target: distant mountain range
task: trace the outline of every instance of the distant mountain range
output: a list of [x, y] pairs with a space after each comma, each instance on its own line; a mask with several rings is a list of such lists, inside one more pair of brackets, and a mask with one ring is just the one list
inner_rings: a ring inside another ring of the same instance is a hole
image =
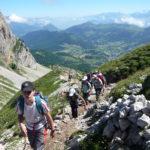
[[[129, 52], [135, 48], [144, 44], [150, 42], [150, 10], [149, 12], [137, 13], [130, 14], [116, 13], [105, 13], [97, 15], [83, 17], [73, 18], [52, 18], [48, 17], [40, 18], [30, 18], [26, 19], [26, 23], [22, 23], [10, 22], [9, 17], [6, 18], [14, 34], [23, 39], [29, 48], [32, 49], [32, 54], [34, 55], [38, 62], [48, 66], [49, 65], [56, 64], [63, 65], [84, 71], [88, 71], [92, 68], [116, 58]], [[44, 59], [44, 57], [48, 57], [52, 59]], [[43, 57], [41, 61], [40, 59], [41, 55]], [[57, 61], [59, 56], [59, 61]], [[52, 58], [58, 58], [56, 59]]]
[[17, 37], [21, 37], [30, 32], [41, 30], [58, 31], [56, 30], [58, 30], [54, 25], [50, 24], [45, 25], [37, 24], [32, 24], [22, 23], [14, 22], [10, 22], [9, 25], [12, 31]]
[[[95, 15], [88, 16], [82, 17], [69, 17], [71, 18], [65, 17], [53, 18], [49, 17], [35, 18], [26, 18], [27, 21], [25, 23], [21, 24], [20, 25], [20, 26], [24, 24], [25, 25], [31, 25], [35, 27], [35, 29], [40, 28], [48, 24], [50, 24], [55, 27], [54, 28], [54, 29], [52, 27], [52, 30], [61, 29], [62, 30], [66, 29], [72, 26], [81, 24], [86, 22], [90, 22], [96, 24], [115, 24], [113, 23], [122, 24], [129, 24], [136, 25], [140, 27], [146, 27], [150, 26], [150, 11], [146, 11], [148, 12], [140, 12], [129, 14], [119, 13], [115, 12], [109, 13], [103, 13]], [[18, 33], [18, 30], [20, 30], [18, 27], [19, 24], [17, 24], [15, 29], [15, 21], [14, 23], [13, 21], [13, 25], [9, 25], [14, 27], [11, 29], [15, 32], [17, 30]], [[9, 18], [9, 16], [6, 17], [6, 18], [9, 23], [11, 23], [11, 21]], [[31, 26], [28, 27], [31, 28]], [[36, 30], [31, 30], [34, 31]]]
[[57, 64], [66, 66], [70, 67], [84, 71], [90, 71], [91, 68], [94, 68], [101, 64], [105, 63], [129, 52], [135, 48], [139, 46], [150, 42], [150, 28], [144, 28], [138, 27], [134, 25], [118, 24], [95, 24], [88, 22], [83, 24], [71, 27], [63, 31], [56, 31], [52, 32], [44, 30], [31, 32], [22, 37], [27, 46], [32, 50], [32, 53], [38, 62], [44, 65], [49, 66], [47, 65]]

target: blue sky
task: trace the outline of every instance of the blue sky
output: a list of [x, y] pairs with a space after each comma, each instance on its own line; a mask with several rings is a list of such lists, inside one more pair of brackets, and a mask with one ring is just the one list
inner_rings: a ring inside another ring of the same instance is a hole
[[15, 16], [26, 17], [47, 17], [45, 16], [54, 17], [74, 17], [90, 15], [97, 14], [105, 12], [121, 12], [126, 13], [139, 12], [146, 11], [150, 10], [150, 0], [0, 0], [0, 9], [2, 13], [6, 16], [13, 14], [17, 15]]

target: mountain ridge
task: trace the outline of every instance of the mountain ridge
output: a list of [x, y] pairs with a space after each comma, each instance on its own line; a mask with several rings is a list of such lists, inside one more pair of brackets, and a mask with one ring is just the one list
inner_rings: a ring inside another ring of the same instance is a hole
[[16, 38], [13, 34], [4, 18], [1, 12], [0, 13], [0, 62], [0, 90], [1, 88], [0, 96], [1, 100], [0, 101], [0, 109], [13, 97], [16, 92], [20, 90], [20, 87], [21, 83], [27, 80], [35, 81], [36, 80], [50, 71], [51, 70], [37, 63], [32, 55], [29, 50], [21, 39]]
[[[49, 17], [30, 18], [26, 18], [27, 22], [25, 23], [31, 24], [35, 24], [38, 22], [39, 25], [45, 25], [45, 21], [47, 23], [51, 23], [55, 26], [62, 30], [66, 29], [72, 26], [81, 24], [89, 21], [96, 24], [109, 24], [113, 23], [122, 24], [131, 24], [136, 25], [140, 27], [148, 27], [150, 24], [149, 20], [150, 16], [150, 11], [146, 11], [144, 12], [126, 13], [115, 12], [101, 13], [93, 15], [84, 16], [80, 17], [59, 17], [55, 18]], [[10, 16], [7, 16], [6, 18], [8, 22], [10, 22], [12, 21]]]
[[[47, 56], [53, 53], [53, 56], [57, 55], [57, 59], [59, 56], [59, 59], [70, 63], [63, 63], [61, 60], [58, 65], [66, 65], [70, 64], [69, 67], [73, 67], [78, 70], [82, 69], [82, 71], [90, 71], [91, 68], [95, 68], [99, 65], [105, 63], [114, 59], [131, 51], [135, 48], [142, 45], [146, 44], [149, 40], [150, 36], [149, 37], [150, 28], [141, 28], [134, 25], [114, 24], [97, 24], [97, 25], [88, 22], [83, 24], [72, 27], [60, 32], [39, 31], [33, 32], [23, 37], [23, 39], [25, 42], [31, 49], [32, 54], [35, 56], [36, 60], [43, 64], [47, 66], [49, 65], [58, 64], [58, 62], [50, 61], [50, 59], [47, 59], [47, 62], [42, 61], [39, 59], [43, 52], [43, 57], [47, 52]], [[86, 65], [84, 70], [82, 64], [87, 64]], [[73, 59], [76, 58], [76, 60]]]

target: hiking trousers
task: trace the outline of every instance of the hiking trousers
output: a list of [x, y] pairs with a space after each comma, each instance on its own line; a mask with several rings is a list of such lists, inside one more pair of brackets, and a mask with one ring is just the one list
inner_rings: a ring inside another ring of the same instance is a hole
[[46, 142], [47, 131], [44, 127], [38, 130], [31, 130], [27, 129], [28, 138], [30, 143], [30, 145], [33, 149], [34, 150], [44, 150], [44, 146]]
[[73, 118], [77, 118], [78, 116], [78, 107], [71, 107], [72, 112], [72, 116]]
[[96, 100], [98, 100], [100, 96], [101, 92], [101, 88], [97, 88], [95, 89], [96, 95]]

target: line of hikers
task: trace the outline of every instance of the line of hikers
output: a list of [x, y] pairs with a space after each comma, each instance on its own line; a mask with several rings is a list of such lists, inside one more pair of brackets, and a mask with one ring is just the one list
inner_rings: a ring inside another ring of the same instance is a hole
[[[47, 136], [47, 129], [51, 129], [50, 136], [53, 137], [55, 136], [55, 130], [54, 123], [52, 117], [50, 113], [50, 109], [48, 105], [48, 101], [40, 92], [36, 92], [35, 89], [34, 85], [29, 81], [25, 81], [27, 82], [23, 82], [21, 86], [21, 90], [23, 97], [18, 100], [17, 107], [16, 111], [18, 115], [19, 126], [21, 130], [23, 136], [28, 137], [30, 144], [30, 145], [33, 149], [34, 150], [44, 150], [44, 146], [46, 142]], [[78, 101], [81, 100], [84, 106], [85, 110], [87, 110], [88, 102], [88, 98], [91, 93], [93, 87], [94, 87], [96, 95], [96, 100], [98, 100], [101, 93], [102, 92], [103, 94], [107, 83], [105, 77], [100, 73], [94, 72], [96, 73], [90, 73], [84, 76], [81, 82], [81, 90], [83, 94], [83, 98], [79, 93], [79, 89], [71, 87], [68, 91], [64, 91], [60, 94], [63, 96], [66, 95], [66, 99], [69, 101], [71, 108], [72, 114], [72, 118], [77, 118], [78, 116]], [[25, 119], [25, 123], [24, 125], [24, 121]]]
[[100, 96], [101, 93], [103, 95], [105, 91], [105, 89], [107, 85], [106, 79], [104, 75], [102, 73], [96, 72], [92, 72], [94, 73], [90, 73], [84, 76], [82, 80], [81, 89], [81, 90], [83, 94], [83, 98], [85, 99], [86, 103], [88, 103], [88, 98], [92, 91], [93, 87], [94, 87], [96, 98], [96, 100], [98, 100]]

